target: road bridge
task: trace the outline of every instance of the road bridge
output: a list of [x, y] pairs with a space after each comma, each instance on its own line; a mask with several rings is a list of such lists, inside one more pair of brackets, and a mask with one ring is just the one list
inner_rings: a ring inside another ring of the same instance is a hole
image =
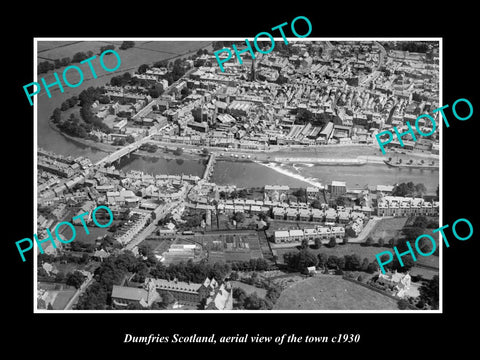
[[146, 142], [152, 138], [153, 134], [151, 134], [133, 143], [126, 145], [118, 150], [108, 155], [95, 163], [95, 165], [100, 165], [104, 164], [106, 165], [110, 165], [118, 161], [119, 162], [122, 157], [126, 156], [130, 156], [130, 154], [137, 150]]
[[211, 153], [202, 178], [203, 180], [208, 181], [213, 174], [216, 156], [215, 157], [215, 153]]

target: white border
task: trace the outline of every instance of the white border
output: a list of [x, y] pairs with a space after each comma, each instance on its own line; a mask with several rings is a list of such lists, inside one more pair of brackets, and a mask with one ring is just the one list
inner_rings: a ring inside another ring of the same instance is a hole
[[[34, 313], [47, 314], [83, 314], [87, 313], [102, 314], [129, 314], [133, 313], [140, 314], [160, 314], [164, 313], [185, 314], [243, 314], [247, 313], [256, 314], [296, 314], [353, 313], [362, 314], [367, 313], [382, 314], [386, 313], [401, 314], [436, 314], [443, 313], [443, 246], [440, 246], [439, 291], [439, 310], [433, 310], [226, 310], [222, 311], [210, 310], [49, 310], [37, 308], [37, 244], [34, 240], [34, 259], [33, 263], [34, 281], [33, 301]], [[246, 37], [205, 37], [201, 38], [191, 37], [169, 37], [165, 38], [137, 37], [132, 38], [124, 37], [94, 37], [90, 38], [78, 37], [34, 37], [33, 81], [37, 83], [37, 53], [39, 41], [122, 41], [126, 40], [141, 41], [245, 41]], [[439, 106], [443, 106], [443, 37], [327, 37], [323, 38], [315, 37], [295, 38], [287, 37], [288, 42], [305, 41], [422, 41], [439, 41]], [[34, 104], [34, 214], [34, 230], [37, 234], [37, 188], [38, 184], [37, 171], [37, 115], [38, 107], [36, 98]], [[442, 178], [443, 174], [443, 124], [440, 120], [440, 138], [439, 201], [440, 205], [439, 220], [439, 225], [443, 227], [443, 208], [442, 204], [443, 184]], [[275, 41], [282, 41], [283, 37], [274, 37]], [[268, 37], [259, 37], [260, 40], [268, 40]], [[254, 37], [249, 37], [248, 41], [253, 41]]]

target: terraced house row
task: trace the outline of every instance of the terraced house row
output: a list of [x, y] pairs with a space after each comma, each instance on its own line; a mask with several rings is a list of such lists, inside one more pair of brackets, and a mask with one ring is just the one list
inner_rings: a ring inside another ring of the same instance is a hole
[[393, 216], [397, 217], [414, 215], [415, 216], [421, 215], [434, 216], [439, 215], [439, 202], [435, 201], [430, 202], [426, 201], [422, 198], [403, 197], [391, 196], [386, 196], [378, 201], [377, 212], [378, 216]]

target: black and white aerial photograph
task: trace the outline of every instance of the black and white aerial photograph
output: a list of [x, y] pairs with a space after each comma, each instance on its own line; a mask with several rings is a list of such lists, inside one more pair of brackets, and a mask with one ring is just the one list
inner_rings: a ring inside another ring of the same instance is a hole
[[3, 226], [5, 323], [9, 328], [3, 341], [15, 351], [32, 348], [39, 359], [61, 356], [131, 359], [169, 355], [179, 359], [195, 357], [269, 356], [276, 359], [304, 356], [367, 357], [397, 353], [410, 358], [435, 356], [458, 344], [465, 353], [475, 348], [477, 332], [464, 327], [473, 318], [480, 228], [476, 197], [479, 107], [475, 10], [471, 4], [427, 5], [423, 2], [343, 3], [334, 2], [273, 4], [264, 9], [244, 3], [106, 3], [63, 5], [54, 2], [30, 4], [10, 13], [15, 23], [4, 22], [3, 63], [4, 72], [3, 163]]
[[[45, 240], [35, 251], [36, 311], [145, 312], [259, 311], [272, 312], [434, 312], [440, 310], [441, 240], [439, 229], [440, 145], [440, 97], [441, 39], [325, 39], [289, 37], [288, 45], [280, 38], [255, 42], [229, 38], [145, 39], [36, 39], [37, 83], [42, 86], [36, 97], [36, 235]], [[407, 240], [415, 247], [413, 253], [396, 256], [408, 250]], [[432, 235], [415, 242], [423, 234]]]

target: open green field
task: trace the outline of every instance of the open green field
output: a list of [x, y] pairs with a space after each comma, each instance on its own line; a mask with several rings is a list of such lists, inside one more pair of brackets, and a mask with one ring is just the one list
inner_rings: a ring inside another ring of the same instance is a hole
[[336, 276], [323, 276], [312, 278], [296, 283], [282, 292], [274, 307], [275, 310], [398, 310], [397, 302], [390, 298], [381, 294]]
[[392, 218], [382, 219], [376, 223], [373, 229], [370, 233], [369, 236], [373, 238], [374, 242], [377, 242], [381, 238], [387, 243], [392, 238], [397, 238], [401, 236], [401, 230], [404, 226], [407, 220], [407, 217], [398, 217]]
[[[87, 235], [82, 225], [74, 225], [76, 232], [76, 236], [74, 240], [80, 242], [88, 244], [95, 244], [98, 237], [102, 237], [106, 234], [113, 234], [108, 232], [108, 228], [100, 228], [96, 226], [88, 226], [89, 235]], [[71, 232], [69, 228], [65, 232], [64, 236], [67, 240], [71, 236]]]
[[[201, 47], [209, 45], [210, 41], [135, 41], [135, 47], [125, 50], [120, 50], [119, 47], [123, 41], [92, 41], [58, 42], [50, 41], [46, 42], [38, 41], [39, 61], [60, 59], [64, 57], [68, 57], [72, 58], [75, 53], [92, 51], [95, 55], [99, 55], [101, 46], [111, 45], [115, 45], [115, 50], [120, 56], [122, 63], [130, 67], [129, 64], [137, 63], [136, 68], [143, 63], [148, 64], [167, 58], [184, 55], [196, 50]], [[123, 65], [120, 70], [126, 70]], [[139, 59], [143, 60], [139, 64]]]
[[[41, 40], [38, 44], [40, 62], [46, 59], [56, 60], [54, 59], [60, 59], [64, 57], [68, 57], [72, 58], [75, 53], [80, 52], [85, 52], [92, 51], [96, 56], [100, 52], [100, 48], [103, 46], [112, 44], [112, 42], [100, 41], [82, 41], [64, 42], [60, 42], [56, 45], [54, 41], [49, 41], [46, 47]], [[43, 52], [42, 48], [46, 48]], [[116, 44], [116, 50], [118, 47]]]
[[74, 289], [71, 289], [67, 290], [63, 290], [58, 292], [52, 305], [53, 309], [56, 310], [63, 310], [75, 293], [77, 291]]

